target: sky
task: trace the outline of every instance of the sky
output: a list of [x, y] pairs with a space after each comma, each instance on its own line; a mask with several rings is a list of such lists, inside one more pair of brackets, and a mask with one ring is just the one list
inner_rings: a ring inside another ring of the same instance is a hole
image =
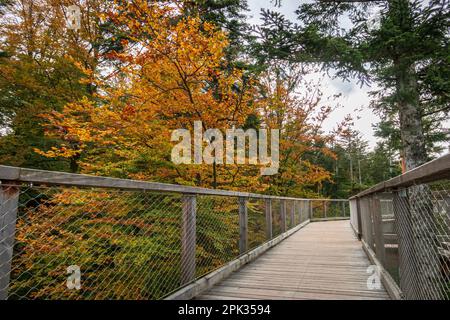
[[[369, 142], [369, 147], [372, 148], [376, 145], [376, 139], [374, 133], [373, 125], [380, 121], [379, 117], [373, 113], [369, 107], [370, 99], [368, 92], [376, 88], [362, 87], [354, 81], [344, 81], [338, 78], [334, 79], [326, 76], [321, 83], [321, 87], [325, 97], [341, 93], [342, 95], [337, 101], [342, 107], [333, 112], [330, 117], [324, 124], [323, 129], [330, 132], [337, 124], [343, 120], [346, 115], [351, 114], [355, 124], [354, 128], [362, 133], [363, 138]], [[296, 20], [295, 10], [297, 9], [300, 3], [311, 2], [307, 0], [281, 0], [281, 7], [274, 7], [275, 0], [247, 0], [250, 11], [248, 14], [248, 22], [251, 24], [260, 24], [260, 12], [262, 8], [269, 9], [280, 12], [293, 21]], [[311, 74], [306, 79], [317, 80], [321, 79], [321, 74]]]

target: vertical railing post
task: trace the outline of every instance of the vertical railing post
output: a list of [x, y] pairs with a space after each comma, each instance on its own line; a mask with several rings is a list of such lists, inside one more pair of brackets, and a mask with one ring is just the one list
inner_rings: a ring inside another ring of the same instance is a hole
[[302, 223], [302, 215], [303, 205], [303, 201], [300, 200], [298, 203], [298, 210], [299, 220], [299, 224]]
[[327, 204], [325, 200], [323, 200], [323, 206], [324, 218], [327, 218]]
[[241, 255], [247, 251], [248, 243], [248, 222], [247, 203], [247, 199], [244, 197], [239, 197], [239, 226], [240, 230], [239, 235], [240, 235], [239, 240], [239, 251]]
[[308, 200], [309, 208], [308, 207], [309, 215], [309, 219], [312, 219], [313, 217], [313, 207], [312, 200]]
[[342, 205], [342, 217], [345, 217], [346, 216], [346, 212], [345, 211], [346, 207], [345, 203], [346, 203], [345, 201], [341, 201]]
[[295, 215], [296, 201], [292, 201], [291, 212], [290, 211], [291, 221], [291, 227], [294, 227], [295, 225]]
[[8, 296], [8, 289], [10, 280], [11, 266], [12, 261], [15, 236], [15, 230], [18, 208], [18, 202], [20, 190], [18, 186], [14, 183], [4, 182], [0, 186], [0, 300], [6, 300]]
[[385, 256], [384, 235], [382, 223], [382, 219], [380, 201], [379, 197], [375, 194], [372, 198], [372, 203], [371, 210], [372, 218], [374, 226], [375, 240], [376, 255], [381, 264], [385, 267]]
[[188, 194], [184, 194], [182, 197], [182, 231], [181, 266], [181, 285], [191, 282], [195, 279], [196, 269], [196, 260], [195, 262], [196, 247], [196, 195]]
[[302, 215], [303, 205], [303, 201], [300, 200], [298, 203], [298, 210], [299, 220], [299, 224], [302, 223]]
[[273, 234], [272, 233], [272, 200], [270, 199], [265, 199], [265, 208], [266, 228], [266, 239], [268, 240], [272, 239]]
[[283, 200], [280, 200], [280, 206], [281, 224], [281, 231], [283, 234], [286, 230], [286, 202], [283, 198]]
[[358, 240], [361, 240], [363, 237], [363, 232], [364, 232], [362, 228], [361, 206], [360, 197], [356, 198], [357, 203], [356, 201], [357, 218], [358, 236]]
[[365, 241], [370, 248], [374, 249], [373, 232], [373, 226], [371, 212], [372, 201], [370, 196], [364, 196], [364, 197], [360, 199], [361, 220], [362, 224], [363, 232], [362, 231], [364, 241]]

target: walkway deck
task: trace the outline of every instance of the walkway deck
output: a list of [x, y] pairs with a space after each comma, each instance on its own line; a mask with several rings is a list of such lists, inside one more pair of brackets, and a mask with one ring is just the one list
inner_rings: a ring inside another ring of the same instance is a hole
[[261, 256], [256, 260], [234, 273], [229, 277], [196, 299], [389, 299], [385, 289], [371, 290], [367, 289], [367, 280], [369, 275], [366, 271], [370, 263], [353, 233], [348, 220], [340, 221], [314, 222], [309, 224]]

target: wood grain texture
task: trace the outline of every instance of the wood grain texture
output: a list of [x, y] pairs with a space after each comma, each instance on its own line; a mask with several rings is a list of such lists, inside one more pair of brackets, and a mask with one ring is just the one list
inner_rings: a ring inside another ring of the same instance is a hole
[[[15, 167], [0, 165], [0, 181], [11, 181], [33, 183], [36, 185], [55, 185], [72, 186], [89, 187], [110, 188], [130, 190], [157, 191], [157, 192], [184, 193], [223, 196], [241, 197], [261, 199], [308, 200], [301, 198], [283, 197], [260, 194], [227, 190], [213, 189], [163, 183], [105, 177], [99, 176], [42, 170]], [[347, 202], [347, 199], [326, 199], [329, 200]]]
[[196, 217], [197, 201], [195, 195], [183, 195], [182, 200], [182, 226], [181, 243], [182, 247], [181, 254], [181, 283], [183, 284], [188, 283], [195, 279], [196, 269]]
[[368, 289], [367, 282], [369, 275], [366, 271], [370, 263], [351, 229], [349, 221], [329, 221], [311, 223], [275, 247], [268, 251], [252, 263], [235, 272], [212, 288], [196, 298], [197, 299], [333, 299], [390, 299], [384, 288], [376, 289]]
[[248, 248], [248, 218], [247, 203], [247, 199], [243, 197], [240, 197], [238, 203], [239, 201], [239, 248], [240, 254], [242, 254], [246, 252]]
[[16, 222], [18, 207], [18, 202], [20, 191], [13, 183], [8, 185], [0, 185], [0, 300], [6, 300], [8, 294], [8, 290], [13, 252], [15, 232]]

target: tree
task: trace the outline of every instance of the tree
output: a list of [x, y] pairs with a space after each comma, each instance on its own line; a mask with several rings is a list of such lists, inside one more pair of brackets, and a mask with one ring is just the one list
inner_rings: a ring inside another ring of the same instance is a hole
[[[375, 100], [373, 106], [378, 110], [392, 123], [398, 121], [401, 140], [401, 154], [404, 159], [406, 171], [412, 169], [429, 160], [426, 144], [434, 141], [426, 137], [433, 137], [433, 129], [440, 126], [443, 119], [448, 119], [450, 83], [448, 79], [449, 71], [448, 31], [450, 8], [448, 1], [432, 0], [426, 3], [416, 0], [393, 0], [382, 3], [379, 8], [381, 13], [379, 28], [372, 28], [367, 23], [367, 19], [374, 2], [351, 4], [337, 0], [302, 5], [297, 15], [305, 24], [294, 27], [297, 47], [293, 55], [295, 59], [307, 55], [316, 54], [316, 62], [324, 62], [326, 67], [334, 67], [338, 70], [337, 74], [344, 77], [356, 76], [361, 81], [375, 80], [383, 88], [374, 94]], [[429, 187], [425, 185], [420, 185], [409, 188], [407, 221], [414, 235], [412, 246], [416, 263], [415, 268], [421, 271], [415, 273], [420, 281], [417, 290], [411, 298], [426, 297], [426, 293], [433, 285], [439, 272], [439, 264], [436, 246], [428, 244], [436, 243], [436, 218], [433, 213]], [[339, 19], [345, 12], [353, 23], [348, 30], [338, 28]], [[312, 52], [300, 49], [312, 48]], [[393, 130], [384, 124], [384, 129]], [[298, 43], [302, 44], [304, 48], [298, 48]], [[426, 124], [435, 122], [430, 126]]]
[[[65, 143], [54, 149], [37, 151], [48, 157], [78, 157], [83, 171], [120, 176], [129, 176], [142, 179], [157, 177], [166, 181], [211, 186], [211, 167], [199, 165], [174, 167], [170, 160], [170, 131], [181, 128], [192, 129], [194, 120], [202, 121], [203, 129], [214, 128], [222, 129], [242, 126], [251, 110], [251, 79], [246, 79], [238, 68], [226, 68], [225, 50], [228, 45], [227, 35], [212, 24], [194, 16], [180, 16], [183, 11], [176, 6], [152, 4], [145, 1], [136, 1], [131, 4], [126, 3], [110, 10], [104, 18], [113, 22], [118, 30], [133, 41], [122, 39], [122, 52], [109, 51], [108, 56], [120, 66], [119, 72], [114, 72], [106, 77], [91, 70], [84, 70], [92, 84], [99, 88], [98, 100], [86, 99], [66, 105], [62, 113], [54, 112], [48, 115], [50, 134], [58, 137], [64, 141], [74, 141], [70, 145]], [[229, 177], [228, 169], [221, 168], [222, 173]]]
[[66, 162], [44, 157], [34, 152], [34, 148], [48, 149], [57, 144], [57, 140], [45, 138], [40, 114], [54, 110], [60, 111], [66, 103], [94, 94], [95, 88], [79, 81], [85, 76], [73, 61], [77, 61], [84, 68], [95, 69], [102, 66], [103, 62], [99, 60], [99, 21], [93, 13], [102, 11], [101, 1], [94, 0], [77, 2], [83, 14], [80, 30], [67, 30], [66, 25], [66, 1], [39, 1], [23, 0], [15, 2], [7, 2], [3, 9], [5, 14], [0, 16], [1, 23], [0, 32], [2, 41], [0, 45], [0, 82], [0, 124], [4, 136], [0, 138], [0, 160], [6, 164], [46, 169], [66, 169], [72, 165], [72, 171], [76, 170], [76, 159], [71, 159], [70, 164]]
[[384, 143], [378, 143], [372, 152], [369, 153], [367, 159], [368, 165], [366, 168], [369, 178], [370, 179], [368, 185], [373, 185], [387, 180], [401, 174], [401, 168], [393, 153], [392, 149], [388, 148], [390, 147]]
[[[356, 77], [362, 82], [375, 81], [382, 86], [382, 90], [375, 95], [374, 107], [385, 115], [392, 115], [400, 125], [401, 148], [406, 161], [406, 168], [411, 169], [427, 161], [428, 157], [426, 150], [428, 130], [434, 126], [426, 126], [430, 120], [439, 126], [439, 121], [449, 117], [448, 95], [450, 87], [448, 80], [448, 36], [447, 32], [449, 8], [445, 1], [434, 0], [422, 5], [420, 1], [398, 0], [378, 3], [370, 2], [356, 3], [358, 2], [334, 1], [321, 1], [301, 5], [297, 13], [300, 24], [293, 24], [277, 13], [267, 11], [263, 13], [264, 23], [264, 31], [259, 50], [264, 55], [276, 55], [283, 59], [321, 64], [325, 69], [336, 69], [336, 75], [345, 78]], [[372, 29], [367, 24], [370, 9], [378, 5], [381, 13], [380, 28]], [[348, 29], [339, 28], [340, 18], [346, 14], [353, 23]]]
[[247, 23], [245, 13], [248, 9], [247, 0], [193, 0], [191, 1], [185, 1], [183, 8], [186, 15], [199, 16], [203, 21], [212, 23], [218, 28], [227, 33], [227, 36], [229, 44], [225, 50], [225, 56], [228, 62], [233, 65], [237, 65], [244, 68], [245, 64], [242, 60], [243, 56], [246, 50], [246, 41], [248, 41], [249, 31], [250, 28]]
[[279, 174], [262, 178], [269, 187], [267, 191], [273, 194], [289, 196], [298, 196], [313, 197], [320, 194], [322, 184], [330, 179], [330, 172], [324, 168], [319, 160], [323, 158], [334, 159], [335, 155], [328, 147], [333, 140], [333, 136], [322, 131], [322, 123], [328, 118], [333, 108], [322, 100], [322, 93], [318, 90], [313, 90], [312, 85], [305, 81], [304, 76], [310, 71], [301, 64], [294, 65], [280, 61], [272, 60], [266, 71], [261, 74], [259, 84], [261, 97], [259, 101], [261, 120], [262, 125], [268, 128], [280, 128], [280, 163]]

